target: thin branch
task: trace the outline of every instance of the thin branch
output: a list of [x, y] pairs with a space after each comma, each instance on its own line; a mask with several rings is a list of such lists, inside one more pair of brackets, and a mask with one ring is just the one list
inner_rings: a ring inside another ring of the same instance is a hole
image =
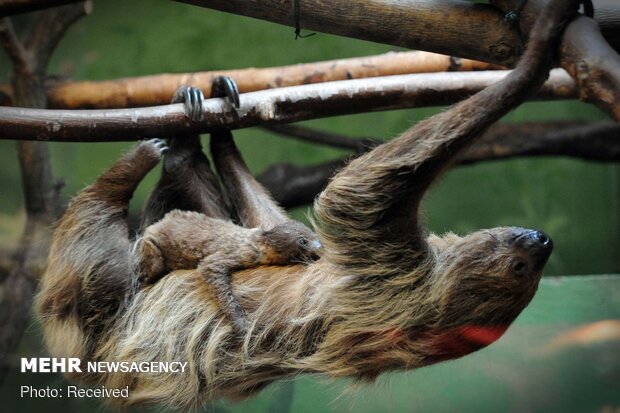
[[[162, 105], [168, 103], [176, 90], [182, 85], [190, 85], [201, 88], [206, 96], [210, 95], [211, 83], [216, 76], [227, 76], [234, 79], [242, 93], [273, 88], [340, 80], [428, 72], [461, 71], [473, 71], [501, 69], [501, 66], [426, 52], [391, 52], [374, 56], [334, 60], [278, 67], [240, 69], [236, 70], [165, 74], [101, 81], [86, 81], [54, 83], [47, 84], [47, 94], [49, 107], [71, 109], [119, 108]], [[8, 85], [0, 85], [0, 90], [9, 96], [12, 92]]]
[[[567, 156], [586, 160], [604, 162], [620, 162], [620, 126], [611, 122], [602, 122], [590, 124], [575, 122], [538, 122], [519, 124], [501, 124], [495, 125], [465, 153], [458, 164], [464, 165], [487, 161], [527, 156]], [[280, 204], [288, 208], [309, 204], [327, 183], [330, 177], [348, 161], [351, 156], [317, 165], [301, 166], [284, 163], [274, 164], [267, 168], [258, 178]], [[310, 135], [317, 132], [309, 129], [305, 134]], [[345, 139], [356, 139], [350, 137]]]
[[363, 152], [368, 147], [376, 146], [380, 141], [370, 138], [353, 138], [337, 134], [313, 129], [296, 125], [285, 125], [272, 125], [264, 126], [263, 128], [277, 134], [307, 142], [316, 144], [320, 144], [345, 149], [352, 149], [358, 152]]
[[15, 67], [21, 70], [25, 70], [29, 68], [30, 65], [27, 51], [24, 48], [20, 40], [18, 39], [11, 21], [9, 18], [2, 18], [0, 21], [0, 41], [4, 49], [7, 53]]
[[485, 161], [505, 159], [518, 157], [551, 156], [567, 156], [579, 159], [601, 162], [620, 162], [620, 125], [609, 121], [603, 121], [594, 123], [568, 122], [545, 122], [514, 124], [498, 124], [492, 127], [481, 139], [478, 144], [471, 147], [460, 160], [460, 164], [471, 164]]
[[[207, 99], [203, 104], [205, 113], [201, 122], [192, 122], [185, 116], [182, 104], [135, 109], [89, 110], [41, 110], [17, 108], [3, 108], [0, 112], [0, 139], [70, 141], [88, 142], [133, 140], [146, 137], [159, 136], [164, 137], [182, 133], [203, 133], [219, 127], [235, 129], [267, 124], [288, 123], [316, 118], [373, 111], [452, 104], [469, 96], [506, 76], [508, 71], [488, 71], [484, 72], [431, 73], [350, 80], [267, 90], [242, 94], [240, 109], [235, 109], [220, 99]], [[577, 95], [574, 83], [564, 71], [554, 70], [536, 97], [540, 99], [562, 99], [573, 98]]]
[[69, 27], [80, 18], [88, 14], [92, 11], [92, 4], [90, 0], [79, 3], [67, 5], [55, 8], [44, 13], [39, 14], [25, 42], [26, 48], [30, 50], [33, 55], [37, 57], [37, 63], [41, 68], [46, 68], [52, 53], [56, 48], [58, 43], [62, 38]]

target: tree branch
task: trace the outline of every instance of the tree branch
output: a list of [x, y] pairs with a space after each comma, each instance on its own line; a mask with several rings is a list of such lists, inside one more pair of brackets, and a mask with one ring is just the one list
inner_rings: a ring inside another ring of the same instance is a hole
[[[52, 222], [56, 219], [59, 208], [58, 192], [59, 186], [52, 174], [47, 144], [42, 142], [18, 142], [18, 154], [21, 170], [27, 217], [25, 227], [14, 260], [14, 267], [4, 280], [2, 287], [4, 293], [0, 302], [0, 384], [9, 369], [9, 358], [13, 357], [31, 313], [31, 306], [38, 276], [43, 272], [50, 243]], [[57, 44], [57, 39], [84, 9], [84, 3], [64, 7], [62, 12], [67, 16], [60, 16], [56, 10], [43, 12], [47, 17], [40, 17], [32, 32], [44, 33], [46, 28], [41, 25], [48, 24], [51, 41], [42, 35], [31, 34], [24, 52], [31, 57], [28, 67], [19, 64], [14, 67], [12, 83], [15, 94], [15, 102], [18, 106], [41, 108], [45, 107], [46, 100], [43, 86], [45, 77], [46, 66], [53, 47]]]
[[[326, 2], [318, 0], [301, 0], [301, 24], [304, 29], [328, 33], [409, 48], [465, 57], [508, 66], [515, 64], [524, 47], [520, 35], [514, 27], [503, 20], [504, 14], [489, 5], [457, 0], [368, 0], [357, 1], [353, 4], [347, 0]], [[181, 2], [260, 19], [294, 27], [293, 1], [259, 0], [175, 0]], [[620, 27], [615, 27], [616, 34]]]
[[[18, 108], [4, 108], [0, 113], [0, 139], [68, 141], [79, 141], [83, 142], [132, 140], [155, 136], [165, 137], [185, 133], [203, 133], [219, 127], [235, 129], [267, 124], [286, 123], [331, 116], [402, 108], [447, 105], [463, 99], [504, 77], [508, 71], [488, 71], [484, 72], [431, 73], [350, 80], [267, 90], [242, 94], [240, 109], [235, 109], [221, 99], [207, 99], [203, 104], [205, 111], [202, 121], [192, 122], [185, 116], [182, 104], [135, 109], [87, 110], [41, 110]], [[574, 84], [566, 72], [555, 70], [536, 96], [540, 99], [559, 99], [574, 98], [576, 93]]]
[[333, 133], [326, 132], [296, 125], [288, 125], [272, 125], [264, 126], [263, 128], [277, 134], [311, 143], [326, 145], [338, 148], [347, 149], [352, 149], [358, 152], [364, 152], [366, 148], [375, 146], [381, 142], [371, 138], [353, 138]]
[[[569, 23], [565, 30], [560, 48], [560, 64], [575, 80], [578, 86], [581, 99], [596, 105], [611, 115], [616, 121], [620, 121], [620, 57], [604, 38], [595, 20], [580, 15]], [[522, 32], [528, 33], [543, 7], [545, 0], [528, 0], [522, 14], [520, 21]], [[595, 14], [600, 17], [605, 24], [607, 34], [610, 22], [620, 22], [617, 2], [600, 1], [595, 3]], [[506, 11], [514, 7], [515, 0], [494, 0], [494, 4]], [[619, 49], [617, 43], [614, 48]]]
[[[301, 0], [301, 22], [302, 28], [414, 49], [461, 56], [508, 66], [514, 65], [523, 49], [523, 44], [517, 29], [503, 21], [503, 15], [489, 5], [457, 0], [357, 0], [354, 5], [348, 0], [325, 2], [318, 0]], [[181, 2], [275, 22], [294, 27], [293, 1], [257, 0], [176, 0]], [[601, 25], [605, 36], [616, 50], [620, 50], [620, 21], [615, 0], [595, 0], [596, 18]], [[2, 16], [65, 4], [76, 0], [6, 0], [0, 3], [0, 16]]]
[[577, 82], [581, 100], [595, 104], [610, 114], [616, 121], [620, 121], [620, 57], [604, 39], [596, 23], [592, 19], [581, 17], [574, 21], [567, 27], [561, 47], [561, 64]]
[[16, 35], [14, 28], [10, 19], [6, 18], [2, 18], [0, 21], [0, 41], [4, 49], [11, 60], [14, 66], [20, 70], [25, 70], [30, 67], [28, 55], [21, 42]]
[[[492, 64], [431, 53], [430, 52], [391, 52], [381, 55], [319, 62], [278, 67], [172, 74], [166, 74], [102, 81], [91, 81], [52, 83], [47, 86], [48, 103], [51, 108], [81, 109], [86, 108], [118, 108], [163, 105], [169, 103], [172, 96], [181, 85], [190, 85], [201, 88], [206, 96], [210, 96], [211, 81], [217, 76], [227, 76], [234, 79], [242, 93], [273, 88], [351, 79], [428, 72], [490, 70], [503, 68]], [[8, 85], [0, 85], [0, 90], [9, 96], [12, 92]]]
[[[522, 51], [523, 46], [518, 34], [509, 24], [503, 21], [503, 15], [495, 8], [488, 5], [456, 0], [369, 0], [356, 1], [340, 0], [327, 2], [316, 0], [301, 0], [301, 27], [305, 29], [415, 49], [455, 55], [509, 66], [515, 63]], [[176, 0], [182, 2], [269, 21], [294, 27], [294, 10], [293, 1], [259, 0]]]
[[[539, 122], [519, 124], [496, 124], [460, 158], [459, 164], [464, 165], [487, 161], [526, 156], [568, 156], [586, 160], [604, 162], [620, 162], [620, 125], [609, 122], [587, 124], [576, 122]], [[351, 158], [348, 157], [313, 166], [300, 166], [284, 163], [274, 164], [267, 168], [258, 178], [280, 204], [287, 208], [310, 204], [327, 183], [329, 178]], [[305, 135], [311, 135], [318, 132], [306, 128]], [[344, 137], [349, 141], [356, 138]]]
[[44, 13], [39, 13], [32, 29], [26, 39], [25, 45], [37, 59], [37, 64], [41, 67], [46, 68], [52, 53], [56, 48], [58, 43], [62, 38], [69, 27], [80, 18], [91, 13], [92, 9], [92, 2], [89, 0], [81, 3], [57, 7]]

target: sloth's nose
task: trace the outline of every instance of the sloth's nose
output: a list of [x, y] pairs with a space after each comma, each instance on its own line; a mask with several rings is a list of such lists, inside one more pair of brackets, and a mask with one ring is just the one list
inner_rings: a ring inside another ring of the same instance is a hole
[[517, 243], [526, 250], [534, 257], [543, 262], [545, 262], [553, 250], [553, 241], [547, 234], [542, 231], [536, 230], [522, 229], [516, 238]]

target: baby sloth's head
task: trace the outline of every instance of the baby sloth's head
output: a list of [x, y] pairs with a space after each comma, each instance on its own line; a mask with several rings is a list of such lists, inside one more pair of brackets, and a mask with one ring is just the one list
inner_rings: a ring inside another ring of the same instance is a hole
[[262, 240], [267, 261], [271, 264], [278, 265], [282, 265], [312, 261], [319, 258], [322, 246], [316, 234], [306, 226], [296, 221], [288, 221], [262, 233]]
[[[428, 241], [434, 252], [436, 263], [432, 272], [432, 295], [436, 298], [439, 312], [436, 332], [439, 336], [436, 356], [440, 358], [447, 357], [445, 345], [449, 345], [452, 352], [467, 354], [489, 344], [499, 338], [530, 301], [535, 293], [544, 267], [553, 249], [552, 239], [541, 231], [512, 227], [502, 227], [476, 232], [464, 237], [450, 234], [442, 238], [431, 236]], [[460, 354], [452, 354], [450, 358]]]

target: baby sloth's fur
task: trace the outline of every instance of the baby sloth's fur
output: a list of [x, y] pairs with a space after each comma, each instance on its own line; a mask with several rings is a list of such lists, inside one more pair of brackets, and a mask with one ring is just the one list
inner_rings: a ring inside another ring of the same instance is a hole
[[228, 258], [232, 266], [227, 268], [228, 271], [240, 270], [262, 265], [285, 265], [295, 263], [304, 263], [318, 258], [315, 251], [307, 246], [317, 241], [315, 235], [307, 227], [295, 221], [290, 221], [267, 230], [256, 228], [245, 228], [226, 220], [208, 217], [204, 214], [192, 211], [174, 210], [165, 215], [163, 219], [148, 227], [143, 236], [137, 243], [140, 273], [146, 283], [154, 283], [164, 275], [177, 270], [197, 268], [202, 262], [209, 261], [218, 262], [211, 256], [218, 254]]
[[294, 221], [287, 221], [268, 230], [241, 227], [228, 220], [208, 217], [201, 212], [173, 210], [164, 216], [162, 220], [147, 227], [143, 237], [137, 244], [138, 266], [142, 282], [154, 283], [166, 274], [176, 270], [197, 269], [202, 274], [208, 286], [238, 333], [245, 333], [247, 329], [247, 320], [243, 309], [234, 295], [230, 283], [230, 277], [233, 272], [262, 265], [285, 265], [295, 263], [304, 263], [318, 258], [315, 246], [319, 245], [316, 235], [301, 223]]
[[[119, 404], [158, 403], [180, 408], [197, 407], [209, 399], [226, 396], [237, 398], [251, 395], [275, 380], [305, 372], [369, 380], [388, 370], [415, 368], [470, 353], [496, 340], [528, 303], [536, 290], [544, 262], [535, 258], [521, 240], [522, 229], [508, 228], [485, 230], [463, 237], [426, 235], [418, 216], [419, 201], [428, 187], [453, 159], [491, 124], [527, 98], [546, 78], [561, 30], [576, 9], [578, 0], [552, 0], [534, 27], [527, 50], [517, 68], [504, 79], [445, 112], [416, 125], [400, 137], [355, 160], [337, 174], [315, 202], [316, 224], [325, 252], [313, 263], [278, 267], [263, 266], [234, 273], [232, 287], [252, 323], [241, 347], [234, 339], [233, 329], [223, 316], [198, 270], [177, 271], [144, 288], [138, 289], [134, 258], [123, 218], [134, 187], [160, 157], [152, 144], [142, 143], [75, 198], [55, 231], [48, 269], [42, 280], [37, 306], [49, 351], [56, 357], [67, 356], [96, 361], [188, 361], [189, 372], [182, 374], [83, 373], [70, 378], [111, 388], [129, 387], [130, 398], [109, 399]], [[515, 270], [514, 262], [520, 258], [531, 265], [525, 274]]]

